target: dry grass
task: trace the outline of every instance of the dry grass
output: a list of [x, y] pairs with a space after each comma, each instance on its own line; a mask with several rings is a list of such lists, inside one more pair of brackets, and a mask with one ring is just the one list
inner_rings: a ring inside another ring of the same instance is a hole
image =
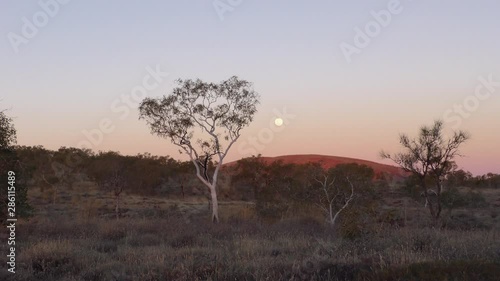
[[[76, 186], [71, 190], [61, 190], [56, 204], [45, 200], [36, 189], [30, 191], [30, 198], [37, 210], [37, 215], [28, 222], [20, 222], [18, 229], [18, 268], [14, 279], [5, 272], [0, 273], [0, 280], [48, 280], [52, 281], [115, 280], [327, 280], [496, 280], [500, 274], [500, 217], [491, 206], [471, 212], [457, 209], [455, 222], [459, 227], [444, 229], [425, 228], [428, 213], [415, 202], [405, 203], [397, 196], [391, 197], [381, 211], [384, 216], [403, 218], [402, 205], [406, 206], [407, 227], [377, 222], [369, 231], [354, 239], [343, 238], [321, 222], [311, 217], [283, 220], [272, 224], [260, 222], [256, 218], [253, 204], [242, 202], [221, 202], [222, 223], [217, 225], [210, 224], [207, 218], [208, 205], [205, 199], [193, 198], [184, 201], [124, 195], [122, 218], [118, 220], [113, 219], [113, 196], [97, 192], [94, 186]], [[489, 227], [474, 227], [478, 221]]]
[[[369, 272], [373, 272], [370, 278], [383, 278], [388, 271], [393, 275], [409, 273], [402, 269], [420, 264], [439, 265], [445, 273], [448, 267], [460, 262], [472, 266], [471, 272], [476, 272], [484, 267], [500, 275], [500, 232], [479, 230], [465, 232], [460, 231], [425, 229], [385, 229], [355, 240], [349, 240], [338, 237], [327, 227], [315, 221], [305, 219], [279, 222], [273, 225], [265, 225], [255, 222], [232, 220], [215, 226], [204, 219], [187, 223], [182, 218], [174, 214], [166, 218], [126, 218], [118, 220], [95, 219], [91, 222], [65, 219], [52, 220], [41, 219], [23, 223], [20, 228], [19, 265], [15, 280], [246, 280], [363, 280]], [[453, 280], [475, 280], [471, 279], [448, 279]], [[430, 268], [423, 266], [424, 271]]]

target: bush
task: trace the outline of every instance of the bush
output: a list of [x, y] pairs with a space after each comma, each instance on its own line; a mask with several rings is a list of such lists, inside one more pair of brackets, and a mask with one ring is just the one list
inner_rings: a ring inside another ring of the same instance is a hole
[[275, 222], [283, 218], [287, 211], [289, 207], [288, 208], [288, 203], [284, 202], [265, 202], [257, 201], [256, 205], [256, 209], [257, 215], [258, 217], [270, 222]]
[[489, 206], [485, 198], [480, 192], [474, 191], [469, 191], [466, 193], [462, 193], [456, 188], [452, 187], [442, 193], [441, 196], [442, 204], [443, 208], [448, 209], [451, 214], [452, 209], [463, 208], [481, 208]]
[[479, 192], [469, 191], [465, 196], [466, 200], [468, 203], [468, 207], [473, 208], [481, 208], [489, 206], [486, 200], [483, 195]]

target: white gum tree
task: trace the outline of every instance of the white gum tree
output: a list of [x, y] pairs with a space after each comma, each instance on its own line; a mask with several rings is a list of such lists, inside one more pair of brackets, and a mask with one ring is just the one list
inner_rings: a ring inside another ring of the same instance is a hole
[[180, 148], [179, 152], [187, 154], [196, 169], [196, 176], [208, 189], [211, 200], [212, 222], [219, 222], [217, 191], [217, 184], [219, 173], [225, 157], [234, 143], [238, 140], [242, 129], [250, 124], [259, 104], [259, 96], [253, 89], [251, 83], [234, 76], [218, 84], [204, 82], [199, 79], [195, 80], [177, 80], [178, 85], [170, 95], [155, 99], [149, 98], [144, 99], [139, 107], [140, 119], [144, 119], [150, 127], [152, 134], [165, 138], [170, 139], [172, 143]]
[[349, 185], [349, 188], [345, 188], [343, 189], [339, 186], [335, 184], [335, 177], [327, 175], [323, 175], [323, 177], [314, 179], [320, 186], [322, 190], [323, 194], [317, 204], [323, 211], [327, 216], [327, 220], [330, 225], [334, 227], [340, 215], [350, 204], [354, 197], [354, 186], [347, 176], [346, 180]]

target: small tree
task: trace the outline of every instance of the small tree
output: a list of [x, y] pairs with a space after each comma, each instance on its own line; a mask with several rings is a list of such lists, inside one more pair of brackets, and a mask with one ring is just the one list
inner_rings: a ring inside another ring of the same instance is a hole
[[17, 140], [16, 135], [16, 130], [13, 124], [13, 123], [12, 119], [5, 114], [4, 111], [0, 111], [0, 149], [8, 149], [12, 148], [13, 145], [15, 145]]
[[[443, 135], [443, 125], [442, 121], [436, 121], [432, 127], [427, 126], [423, 126], [420, 130], [419, 136], [414, 139], [405, 134], [400, 134], [400, 142], [405, 151], [392, 155], [382, 151], [380, 155], [384, 158], [392, 160], [406, 171], [410, 172], [418, 178], [420, 182], [426, 202], [429, 202], [428, 206], [430, 211], [431, 217], [437, 222], [440, 216], [442, 209], [441, 203], [442, 184], [446, 177], [452, 170], [454, 166], [453, 159], [459, 156], [459, 147], [470, 138], [469, 134], [462, 131], [454, 132], [451, 138], [445, 139]], [[429, 188], [427, 182], [428, 176], [432, 179], [436, 186], [436, 206], [429, 198]]]
[[348, 207], [352, 205], [355, 198], [355, 189], [363, 188], [368, 189], [371, 184], [374, 177], [374, 171], [369, 166], [354, 164], [342, 164], [325, 171], [320, 166], [313, 166], [314, 170], [311, 174], [312, 182], [312, 199], [316, 205], [324, 212], [327, 218], [327, 222], [334, 228], [340, 216]]
[[[258, 96], [251, 87], [250, 83], [232, 76], [231, 78], [218, 84], [204, 82], [200, 80], [178, 80], [178, 85], [171, 95], [156, 99], [148, 98], [144, 99], [139, 108], [140, 112], [140, 118], [146, 120], [153, 134], [170, 139], [173, 144], [180, 147], [180, 153], [186, 153], [196, 169], [196, 176], [209, 189], [212, 207], [212, 221], [219, 222], [217, 192], [217, 181], [220, 169], [227, 153], [240, 136], [241, 130], [251, 122], [257, 110]], [[210, 171], [210, 163], [215, 156], [216, 164], [214, 170]]]
[[23, 164], [25, 172], [25, 177], [28, 177], [30, 185], [37, 187], [39, 187], [41, 192], [45, 192], [45, 187], [51, 187], [53, 182], [53, 170], [50, 165], [51, 161], [52, 155], [51, 151], [47, 150], [42, 146], [16, 146], [16, 153]]
[[93, 157], [88, 169], [88, 174], [97, 184], [101, 188], [105, 190], [113, 192], [115, 203], [115, 214], [117, 219], [119, 218], [120, 208], [120, 196], [126, 187], [128, 187], [128, 183], [126, 179], [126, 174], [128, 173], [127, 166], [127, 159], [116, 152], [108, 152], [101, 152]]
[[175, 161], [167, 156], [154, 156], [148, 153], [144, 153], [136, 156], [123, 157], [123, 161], [127, 160], [127, 172], [125, 175], [125, 180], [131, 191], [138, 194], [149, 195], [155, 194], [160, 190], [161, 186], [169, 180], [173, 173], [171, 166]]
[[323, 177], [318, 179], [314, 179], [320, 184], [321, 191], [325, 193], [321, 196], [317, 204], [325, 213], [328, 217], [328, 222], [333, 228], [341, 212], [346, 208], [347, 208], [354, 197], [354, 187], [352, 183], [347, 177], [346, 179], [350, 186], [350, 188], [348, 191], [341, 188], [335, 185], [335, 178], [331, 178], [327, 175], [323, 175]]
[[81, 177], [82, 170], [91, 154], [91, 150], [61, 147], [56, 151], [47, 150], [42, 146], [17, 146], [16, 151], [23, 164], [23, 167], [26, 172], [25, 176], [28, 180], [30, 185], [38, 187], [43, 194], [47, 187], [52, 195], [52, 202], [55, 204], [58, 193], [62, 188], [71, 188], [74, 182], [78, 181]]
[[[14, 186], [16, 197], [16, 214], [21, 217], [27, 217], [31, 215], [33, 210], [31, 206], [28, 204], [27, 195], [27, 184], [26, 179], [22, 175], [24, 171], [14, 146], [16, 143], [16, 130], [13, 123], [13, 120], [2, 111], [0, 111], [0, 180], [2, 188], [1, 192], [5, 195], [0, 201], [0, 208], [3, 212], [0, 212], [0, 221], [2, 224], [6, 222], [7, 209], [8, 199], [6, 195]], [[14, 172], [15, 176], [15, 181], [11, 180], [13, 176], [8, 174], [9, 171]]]
[[245, 158], [238, 160], [233, 168], [233, 171], [231, 179], [231, 186], [244, 186], [237, 191], [240, 193], [247, 193], [251, 192], [249, 197], [254, 200], [258, 198], [259, 188], [266, 184], [265, 178], [265, 174], [264, 172], [267, 167], [261, 158], [261, 154]]
[[176, 173], [176, 177], [178, 185], [180, 186], [182, 199], [185, 199], [186, 189], [186, 187], [188, 183], [192, 173], [193, 167], [191, 162], [187, 161], [178, 161], [174, 169]]
[[456, 170], [449, 173], [446, 178], [446, 186], [449, 187], [460, 187], [467, 186], [470, 182], [473, 177], [473, 175], [469, 172], [463, 171], [465, 170], [459, 169], [461, 170]]
[[[270, 219], [282, 219], [290, 215], [290, 212], [295, 212], [300, 201], [296, 200], [296, 196], [300, 191], [300, 180], [298, 176], [299, 169], [299, 165], [290, 163], [285, 163], [281, 160], [266, 164], [262, 163], [264, 167], [257, 167], [255, 180], [258, 184], [255, 191], [255, 195], [257, 214], [263, 218]], [[257, 160], [256, 164], [260, 163], [258, 158]]]

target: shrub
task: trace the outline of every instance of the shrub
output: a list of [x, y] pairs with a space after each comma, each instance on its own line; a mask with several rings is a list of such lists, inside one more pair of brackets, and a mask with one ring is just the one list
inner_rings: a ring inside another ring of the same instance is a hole
[[487, 202], [483, 195], [479, 192], [475, 191], [469, 191], [466, 193], [462, 193], [456, 188], [452, 187], [445, 191], [441, 194], [441, 198], [443, 207], [451, 212], [453, 209], [462, 208], [480, 208], [488, 206]]

